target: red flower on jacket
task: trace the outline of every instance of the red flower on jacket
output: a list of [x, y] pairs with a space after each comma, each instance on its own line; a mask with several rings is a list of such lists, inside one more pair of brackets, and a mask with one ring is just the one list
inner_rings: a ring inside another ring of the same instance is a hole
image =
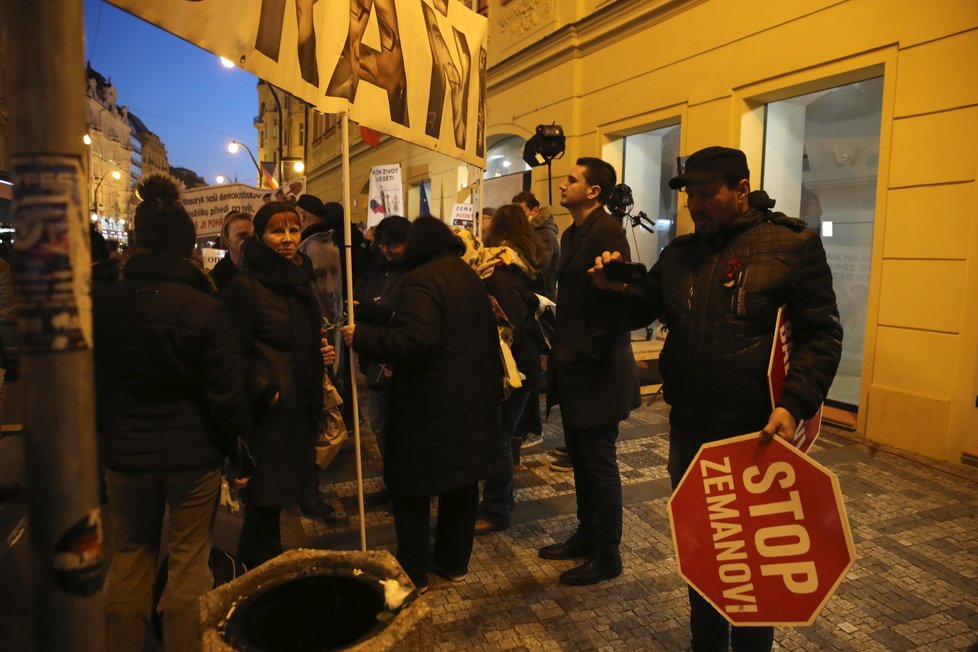
[[723, 283], [724, 287], [731, 288], [736, 284], [737, 276], [740, 271], [743, 267], [741, 260], [738, 258], [733, 258], [728, 261], [728, 268], [724, 276], [724, 281]]

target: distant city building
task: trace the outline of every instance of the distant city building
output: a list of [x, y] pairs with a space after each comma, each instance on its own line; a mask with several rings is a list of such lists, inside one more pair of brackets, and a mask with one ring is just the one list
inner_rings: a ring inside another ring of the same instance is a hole
[[[306, 125], [311, 111], [305, 102], [278, 88], [271, 86], [262, 80], [257, 83], [259, 114], [255, 119], [254, 124], [258, 132], [258, 158], [264, 170], [279, 183], [303, 176], [304, 172], [295, 170], [294, 165], [297, 161], [305, 162], [306, 148]], [[263, 175], [259, 187], [269, 187], [268, 179]]]
[[[12, 243], [12, 229], [10, 223], [10, 210], [12, 191], [10, 183], [9, 138], [8, 126], [9, 118], [6, 94], [6, 73], [5, 66], [0, 65], [0, 246], [5, 252]], [[4, 61], [7, 47], [7, 39], [5, 30], [0, 29], [0, 61]], [[0, 25], [4, 24], [4, 5], [0, 2]]]
[[205, 179], [190, 169], [182, 167], [170, 167], [168, 173], [182, 183], [185, 189], [191, 189], [201, 187], [208, 185]]
[[133, 183], [137, 177], [133, 173], [132, 161], [133, 157], [132, 134], [127, 108], [118, 104], [118, 93], [111, 81], [96, 71], [89, 65], [87, 69], [87, 116], [88, 134], [92, 141], [89, 146], [91, 214], [98, 230], [107, 238], [126, 242], [133, 205], [131, 201]]
[[[169, 174], [169, 166], [166, 147], [157, 135], [149, 130], [140, 118], [130, 112], [129, 121], [133, 131], [133, 138], [138, 142], [139, 150], [140, 178], [154, 174]], [[134, 147], [134, 168], [137, 160], [135, 146]]]

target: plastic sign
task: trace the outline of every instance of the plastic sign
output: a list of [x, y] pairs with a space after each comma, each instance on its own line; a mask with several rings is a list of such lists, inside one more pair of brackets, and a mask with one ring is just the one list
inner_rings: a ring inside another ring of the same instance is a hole
[[734, 625], [811, 626], [854, 562], [855, 552], [838, 481], [835, 475], [778, 437], [763, 444], [755, 433], [703, 445], [667, 505], [679, 570], [684, 579]]
[[[777, 312], [775, 334], [773, 339], [768, 371], [768, 380], [772, 409], [776, 406], [781, 397], [789, 368], [792, 344], [790, 323], [785, 314], [785, 307], [781, 306]], [[792, 442], [802, 452], [807, 453], [820, 433], [823, 406], [820, 405], [815, 415], [810, 418], [799, 421]]]

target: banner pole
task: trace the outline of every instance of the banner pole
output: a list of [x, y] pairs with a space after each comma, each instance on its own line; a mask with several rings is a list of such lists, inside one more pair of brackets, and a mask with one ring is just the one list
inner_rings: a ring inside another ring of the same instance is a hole
[[[350, 170], [350, 162], [349, 111], [344, 111], [341, 115], [342, 167], [343, 182], [344, 236], [346, 275], [347, 305], [348, 323], [355, 324], [352, 258], [351, 181]], [[349, 352], [350, 376], [352, 380], [351, 392], [355, 450], [357, 487], [360, 533], [361, 551], [366, 552], [365, 514], [360, 426], [357, 386], [357, 370], [356, 355], [351, 345]]]
[[484, 170], [480, 169], [480, 173], [478, 183], [478, 193], [479, 197], [478, 202], [479, 203], [478, 210], [478, 218], [477, 222], [474, 226], [474, 231], [479, 238], [481, 239], [483, 235], [482, 232], [482, 226], [484, 219], [483, 213], [484, 205]]

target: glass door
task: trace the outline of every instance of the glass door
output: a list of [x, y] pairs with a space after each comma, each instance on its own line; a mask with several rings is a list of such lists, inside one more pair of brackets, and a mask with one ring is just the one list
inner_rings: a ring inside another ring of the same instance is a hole
[[776, 210], [801, 218], [821, 234], [830, 267], [844, 331], [842, 360], [834, 382], [828, 393], [827, 403], [853, 412], [858, 410], [871, 262], [882, 108], [883, 79], [879, 77], [775, 102], [766, 105], [764, 162], [762, 187], [777, 201]]

